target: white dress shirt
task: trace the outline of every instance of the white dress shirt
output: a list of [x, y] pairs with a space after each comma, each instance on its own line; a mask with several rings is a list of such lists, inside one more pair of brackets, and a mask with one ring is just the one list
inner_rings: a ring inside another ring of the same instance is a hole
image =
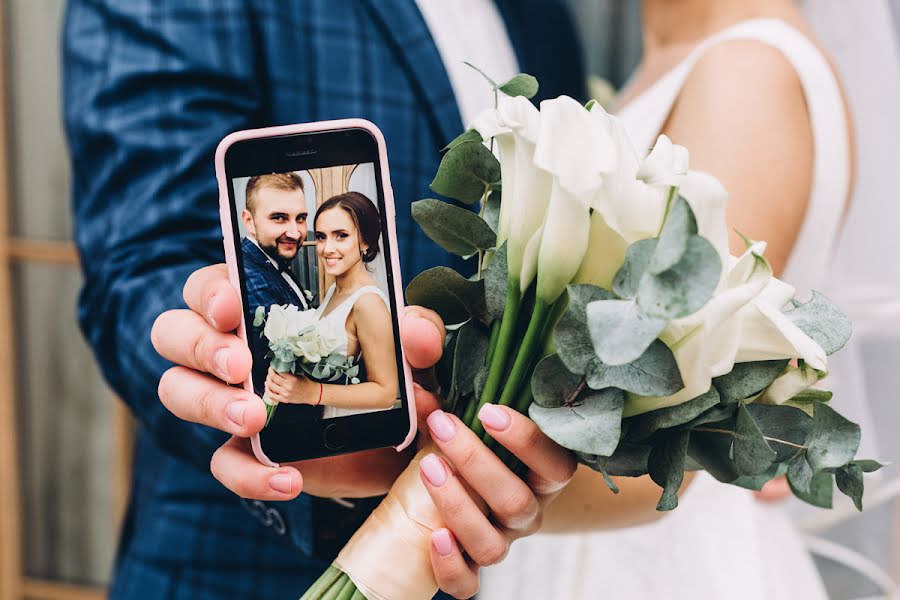
[[468, 126], [481, 111], [494, 105], [494, 96], [490, 86], [478, 72], [463, 63], [468, 62], [482, 70], [498, 84], [503, 83], [519, 72], [518, 63], [504, 22], [494, 0], [416, 0], [419, 9], [427, 25], [441, 57], [455, 95], [464, 126]]

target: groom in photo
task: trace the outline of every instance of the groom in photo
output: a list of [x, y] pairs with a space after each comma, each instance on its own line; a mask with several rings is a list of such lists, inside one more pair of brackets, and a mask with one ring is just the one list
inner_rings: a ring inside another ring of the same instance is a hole
[[[308, 214], [302, 179], [298, 174], [291, 172], [253, 176], [248, 181], [245, 194], [246, 206], [240, 216], [247, 234], [241, 243], [244, 281], [250, 315], [255, 315], [257, 308], [261, 306], [267, 310], [273, 305], [295, 305], [303, 309], [308, 309], [305, 292], [296, 281], [291, 266], [299, 251], [306, 236], [306, 223]], [[268, 348], [266, 340], [248, 322], [248, 336], [253, 362], [252, 378], [256, 394], [263, 395], [268, 366], [266, 355]]]
[[[154, 322], [164, 312], [197, 305], [185, 283], [198, 269], [224, 262], [214, 162], [215, 147], [224, 136], [237, 130], [301, 122], [356, 117], [372, 121], [385, 133], [395, 200], [399, 257], [405, 283], [425, 268], [458, 264], [423, 234], [411, 218], [410, 203], [430, 195], [429, 186], [440, 160], [440, 150], [493, 101], [491, 88], [463, 62], [477, 65], [501, 82], [521, 70], [537, 77], [542, 85], [534, 102], [564, 94], [584, 99], [585, 75], [574, 28], [563, 0], [330, 0], [326, 2], [275, 0], [220, 0], [200, 2], [161, 2], [154, 0], [68, 0], [62, 36], [64, 119], [72, 163], [72, 197], [77, 241], [85, 285], [79, 298], [79, 321], [110, 387], [129, 407], [136, 420], [132, 488], [108, 596], [112, 600], [159, 598], [202, 600], [297, 598], [325, 569], [371, 507], [360, 501], [352, 508], [316, 501], [305, 491], [331, 484], [336, 496], [365, 495], [358, 487], [366, 472], [351, 468], [316, 471], [304, 467], [302, 484], [284, 468], [243, 488], [244, 467], [224, 469], [235, 483], [227, 489], [210, 474], [211, 459], [229, 449], [246, 469], [259, 465], [247, 449], [222, 430], [225, 423], [242, 423], [245, 391], [222, 384], [237, 367], [226, 346], [239, 341], [212, 329], [199, 313], [183, 309], [175, 315], [185, 320], [166, 337], [203, 360], [177, 369], [158, 354], [150, 340]], [[185, 403], [211, 412], [210, 399], [228, 398], [238, 421], [222, 414], [216, 428], [180, 420], [160, 402], [160, 391], [184, 396]], [[460, 23], [478, 24], [477, 33], [462, 36]], [[220, 266], [217, 289], [230, 289]], [[264, 490], [270, 500], [241, 501], [240, 496], [259, 498]], [[212, 293], [207, 309], [223, 301]]]

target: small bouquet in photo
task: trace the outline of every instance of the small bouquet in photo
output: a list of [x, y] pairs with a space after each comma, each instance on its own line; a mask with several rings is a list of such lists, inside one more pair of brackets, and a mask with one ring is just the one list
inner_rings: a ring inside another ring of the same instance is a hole
[[[354, 358], [345, 356], [337, 351], [342, 341], [340, 335], [319, 319], [315, 309], [302, 310], [294, 305], [272, 305], [267, 312], [264, 306], [258, 307], [254, 316], [253, 327], [260, 330], [259, 336], [267, 340], [271, 368], [280, 373], [303, 374], [317, 381], [335, 381], [344, 376], [349, 383], [358, 383], [359, 365], [354, 363]], [[277, 407], [278, 402], [270, 398], [267, 391], [262, 398], [266, 405], [268, 425]]]
[[[831, 508], [834, 484], [861, 509], [864, 473], [880, 468], [876, 461], [855, 459], [861, 430], [830, 406], [831, 394], [820, 385], [827, 374], [827, 356], [843, 347], [851, 332], [851, 322], [821, 293], [797, 300], [793, 286], [775, 278], [765, 255], [766, 242], [746, 239], [744, 252], [730, 255], [725, 210], [727, 193], [714, 177], [689, 170], [689, 152], [661, 135], [649, 155], [638, 154], [620, 122], [594, 101], [585, 105], [565, 96], [532, 105], [538, 82], [524, 74], [494, 88], [498, 102], [447, 148], [431, 189], [479, 212], [431, 198], [412, 204], [413, 219], [445, 250], [473, 261], [473, 278], [440, 266], [420, 274], [407, 288], [408, 302], [437, 310], [450, 330], [438, 373], [445, 405], [515, 469], [514, 459], [488, 437], [476, 415], [483, 404], [500, 403], [529, 415], [546, 435], [576, 454], [580, 462], [601, 473], [610, 489], [618, 491], [612, 476], [650, 476], [660, 487], [659, 511], [674, 510], [685, 471], [704, 469], [723, 483], [759, 490], [767, 481], [785, 474], [795, 496], [817, 506]], [[437, 591], [429, 560], [430, 531], [443, 526], [417, 473], [417, 458], [330, 568], [303, 598], [344, 597], [395, 600], [427, 600]], [[400, 569], [377, 568], [387, 555]]]

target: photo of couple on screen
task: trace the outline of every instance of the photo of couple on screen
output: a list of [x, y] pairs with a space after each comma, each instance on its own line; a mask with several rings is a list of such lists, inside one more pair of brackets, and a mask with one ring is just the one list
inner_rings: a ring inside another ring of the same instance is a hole
[[253, 360], [252, 378], [254, 390], [266, 403], [270, 419], [334, 418], [400, 407], [397, 363], [386, 259], [383, 250], [383, 232], [373, 163], [240, 177], [233, 180], [241, 241], [241, 278], [247, 311], [247, 336]]

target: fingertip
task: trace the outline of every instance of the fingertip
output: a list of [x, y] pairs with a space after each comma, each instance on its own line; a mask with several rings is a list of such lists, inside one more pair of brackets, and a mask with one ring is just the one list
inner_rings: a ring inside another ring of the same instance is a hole
[[442, 333], [432, 321], [408, 312], [401, 321], [401, 339], [406, 355], [407, 360], [414, 369], [425, 369], [431, 367], [440, 359], [443, 349]]
[[242, 307], [238, 295], [228, 282], [220, 282], [211, 294], [207, 302], [205, 312], [205, 318], [213, 327], [222, 332], [227, 332], [236, 330], [241, 320]]
[[244, 411], [244, 431], [247, 437], [254, 435], [263, 429], [267, 420], [267, 413], [264, 401], [254, 394], [250, 398]]
[[456, 544], [450, 531], [444, 527], [433, 532], [431, 536], [431, 539], [434, 551], [437, 553], [439, 557], [447, 557], [453, 552], [456, 547]]
[[269, 487], [275, 492], [288, 498], [293, 498], [300, 494], [302, 487], [302, 477], [299, 471], [292, 467], [282, 467], [268, 478]]

